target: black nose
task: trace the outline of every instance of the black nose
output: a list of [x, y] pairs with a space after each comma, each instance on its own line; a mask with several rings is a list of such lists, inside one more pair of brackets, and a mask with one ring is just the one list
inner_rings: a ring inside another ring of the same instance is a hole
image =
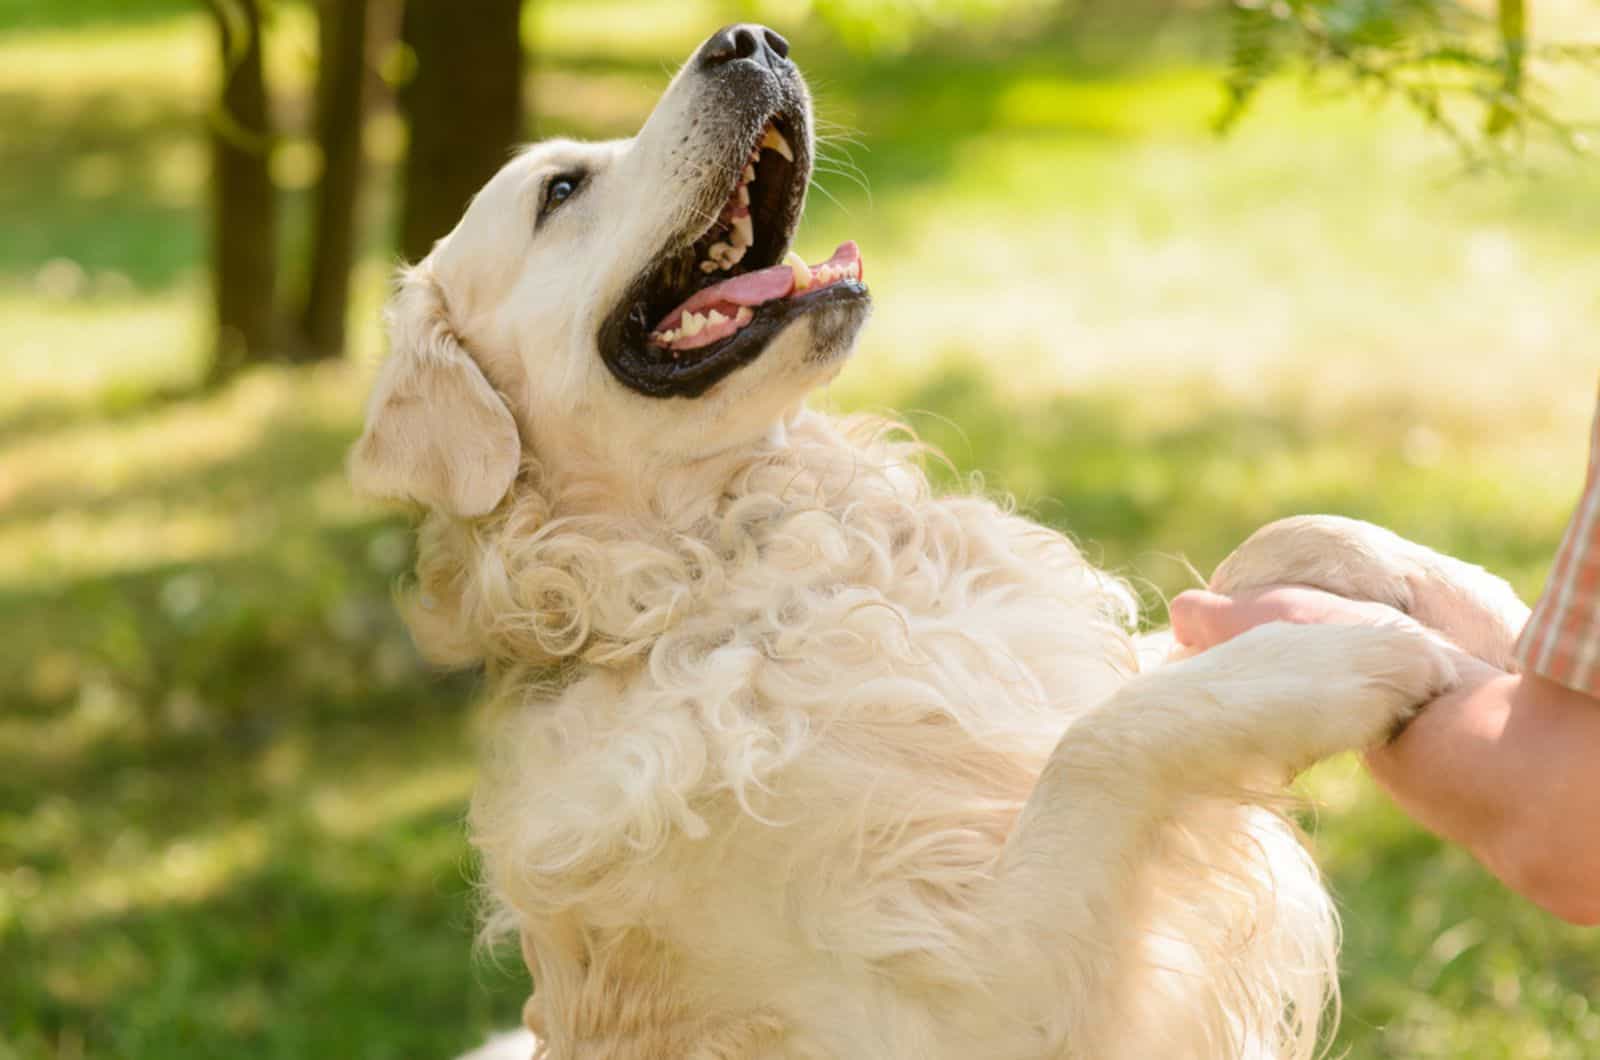
[[706, 70], [739, 60], [748, 60], [758, 65], [773, 69], [788, 63], [789, 45], [786, 39], [767, 27], [754, 23], [730, 25], [714, 33], [700, 49], [699, 64]]

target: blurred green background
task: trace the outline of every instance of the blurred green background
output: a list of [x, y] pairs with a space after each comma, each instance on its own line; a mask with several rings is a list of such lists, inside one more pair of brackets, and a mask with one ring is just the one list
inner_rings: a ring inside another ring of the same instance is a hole
[[[207, 122], [221, 73], [213, 14], [186, 0], [0, 0], [0, 830], [0, 1057], [446, 1057], [515, 1018], [528, 985], [515, 958], [476, 959], [464, 805], [473, 780], [473, 676], [430, 673], [418, 661], [389, 603], [412, 547], [405, 518], [352, 499], [340, 470], [381, 345], [376, 314], [390, 270], [404, 124], [381, 91], [363, 112], [353, 283], [344, 356], [247, 366], [213, 385]], [[1600, 333], [1600, 175], [1591, 163], [1546, 151], [1513, 172], [1463, 176], [1460, 150], [1407, 106], [1327, 77], [1272, 79], [1226, 138], [1213, 134], [1229, 71], [1227, 21], [1207, 4], [668, 0], [538, 0], [521, 11], [526, 134], [628, 135], [644, 117], [678, 61], [729, 16], [757, 16], [791, 36], [829, 139], [798, 249], [815, 261], [845, 237], [861, 242], [879, 308], [852, 365], [821, 399], [828, 407], [896, 411], [993, 492], [1008, 493], [1142, 586], [1158, 623], [1163, 602], [1269, 518], [1317, 509], [1364, 517], [1508, 575], [1530, 600], [1538, 593], [1582, 476]], [[1345, 1011], [1338, 1046], [1353, 1057], [1526, 1059], [1600, 1057], [1600, 935], [1558, 925], [1398, 815], [1348, 760], [1311, 776], [1317, 848], [1345, 912]], [[318, 39], [314, 8], [284, 1], [269, 9], [264, 66], [281, 139], [272, 153], [285, 299], [300, 290], [318, 164], [311, 131]], [[1594, 41], [1600, 7], [1586, 0], [1532, 4], [1537, 31]], [[1600, 112], [1592, 80], [1553, 84], [1576, 111]]]

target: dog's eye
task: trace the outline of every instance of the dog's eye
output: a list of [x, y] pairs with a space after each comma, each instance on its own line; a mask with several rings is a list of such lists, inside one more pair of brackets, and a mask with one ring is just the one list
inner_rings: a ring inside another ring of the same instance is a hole
[[552, 178], [546, 185], [540, 212], [541, 216], [548, 215], [578, 191], [583, 179], [583, 174], [561, 174]]

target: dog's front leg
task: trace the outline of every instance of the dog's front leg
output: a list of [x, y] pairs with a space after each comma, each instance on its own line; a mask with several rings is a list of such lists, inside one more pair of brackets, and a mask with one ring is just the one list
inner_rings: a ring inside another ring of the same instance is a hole
[[1245, 800], [1245, 790], [1278, 787], [1293, 772], [1331, 754], [1380, 742], [1455, 679], [1446, 649], [1410, 622], [1389, 627], [1310, 627], [1278, 623], [1260, 627], [1200, 657], [1163, 667], [1134, 680], [1071, 727], [1053, 752], [1003, 852], [992, 891], [993, 975], [1034, 1041], [1016, 1053], [1104, 1060], [1123, 1056], [1134, 1003], [1127, 992], [1145, 957], [1139, 944], [1146, 902], [1141, 873], [1162, 833], [1192, 800], [1209, 796]]
[[1232, 595], [1280, 584], [1304, 585], [1353, 599], [1373, 601], [1393, 606], [1430, 628], [1438, 630], [1464, 650], [1501, 669], [1515, 671], [1515, 645], [1530, 611], [1507, 582], [1483, 569], [1439, 553], [1372, 524], [1339, 516], [1309, 515], [1281, 519], [1258, 530], [1218, 567], [1208, 586], [1215, 592]]

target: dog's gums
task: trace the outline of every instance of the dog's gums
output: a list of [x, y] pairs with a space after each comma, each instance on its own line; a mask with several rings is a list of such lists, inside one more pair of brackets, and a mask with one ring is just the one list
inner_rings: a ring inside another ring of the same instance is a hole
[[783, 263], [729, 279], [698, 291], [661, 321], [651, 338], [651, 343], [668, 349], [675, 358], [685, 351], [702, 348], [744, 329], [754, 318], [754, 308], [848, 280], [862, 281], [863, 268], [858, 247], [852, 240], [841, 245], [827, 262], [810, 267], [791, 250]]
[[702, 273], [730, 270], [740, 262], [754, 241], [754, 228], [750, 210], [751, 200], [750, 186], [757, 180], [757, 166], [764, 151], [771, 150], [791, 164], [796, 160], [793, 149], [776, 125], [770, 122], [764, 128], [761, 139], [751, 151], [733, 191], [713, 227], [701, 240], [701, 244], [709, 243], [705, 257], [698, 266]]
[[[741, 331], [752, 322], [759, 306], [847, 280], [862, 280], [861, 254], [853, 241], [842, 244], [828, 261], [812, 268], [791, 250], [782, 262], [747, 271], [742, 267], [756, 242], [758, 222], [763, 235], [776, 224], [771, 207], [783, 197], [803, 192], [807, 173], [796, 169], [796, 153], [775, 119], [769, 119], [751, 150], [717, 219], [695, 243], [699, 272], [711, 280], [660, 319], [650, 331], [649, 343], [679, 358], [686, 352], [706, 348]], [[751, 211], [753, 201], [769, 208], [759, 217]], [[769, 239], [764, 248], [770, 254], [776, 245]]]

